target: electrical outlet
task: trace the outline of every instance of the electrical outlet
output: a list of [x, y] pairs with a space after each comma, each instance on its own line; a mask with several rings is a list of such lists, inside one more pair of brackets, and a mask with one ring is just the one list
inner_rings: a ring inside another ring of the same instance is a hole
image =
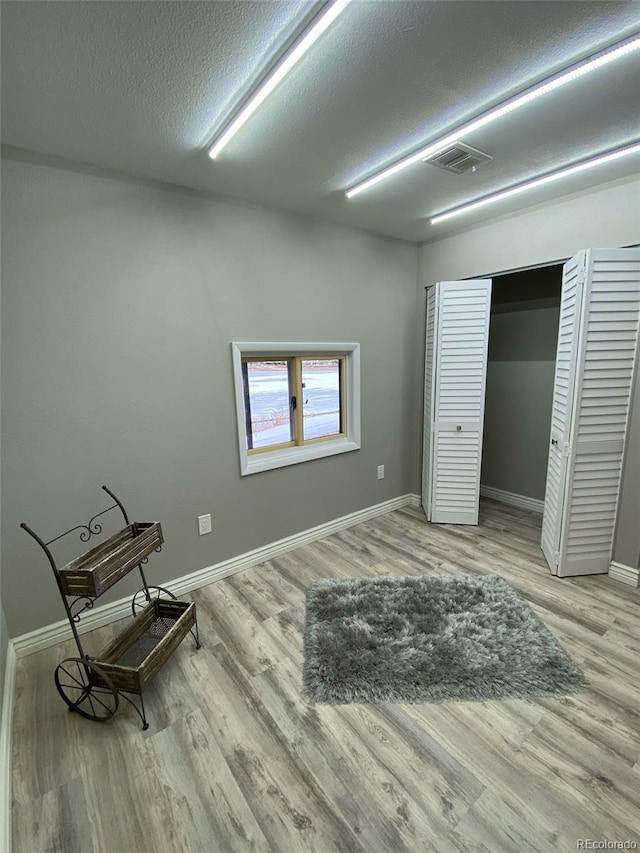
[[212, 532], [211, 514], [206, 514], [204, 515], [198, 516], [198, 525], [199, 535], [204, 535]]
[[379, 480], [384, 479], [385, 474], [384, 469], [384, 465], [379, 465], [377, 468], [377, 479]]

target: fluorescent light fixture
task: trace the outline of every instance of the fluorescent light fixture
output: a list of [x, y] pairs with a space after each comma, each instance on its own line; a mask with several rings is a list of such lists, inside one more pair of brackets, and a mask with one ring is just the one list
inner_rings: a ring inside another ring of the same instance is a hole
[[214, 160], [255, 111], [291, 70], [301, 58], [340, 14], [348, 4], [350, 0], [334, 0], [334, 2], [326, 4], [319, 15], [315, 18], [310, 27], [285, 55], [267, 76], [216, 140], [209, 149], [209, 156]]
[[434, 155], [477, 130], [564, 85], [610, 63], [623, 56], [640, 49], [640, 33], [613, 47], [594, 55], [503, 103], [441, 138], [400, 160], [367, 179], [346, 190], [345, 195], [350, 198], [390, 177], [411, 165]]
[[640, 142], [631, 145], [542, 176], [482, 198], [476, 201], [456, 207], [433, 216], [429, 220], [432, 225], [476, 209], [502, 200], [518, 194], [604, 164], [640, 152]]

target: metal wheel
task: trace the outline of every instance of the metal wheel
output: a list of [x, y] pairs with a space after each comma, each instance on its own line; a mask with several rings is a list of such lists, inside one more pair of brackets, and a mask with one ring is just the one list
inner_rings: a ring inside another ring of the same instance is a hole
[[80, 658], [68, 658], [57, 666], [54, 677], [57, 690], [70, 709], [85, 718], [103, 723], [115, 715], [119, 704], [119, 696], [112, 682], [103, 670], [91, 661]]
[[143, 609], [153, 600], [163, 597], [177, 600], [176, 596], [166, 589], [161, 587], [149, 586], [150, 587], [140, 589], [133, 597], [131, 607], [133, 616], [136, 616], [139, 611]]

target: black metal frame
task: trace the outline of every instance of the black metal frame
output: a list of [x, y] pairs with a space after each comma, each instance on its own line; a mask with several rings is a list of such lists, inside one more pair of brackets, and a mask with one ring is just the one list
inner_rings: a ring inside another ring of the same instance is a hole
[[[91, 681], [91, 672], [96, 669], [95, 664], [99, 667], [100, 661], [95, 660], [85, 653], [77, 627], [82, 613], [93, 608], [95, 600], [101, 596], [92, 597], [84, 595], [70, 596], [65, 593], [56, 561], [49, 546], [76, 531], [81, 531], [79, 537], [81, 542], [86, 543], [94, 536], [102, 533], [102, 525], [95, 520], [115, 509], [120, 509], [126, 525], [130, 524], [128, 515], [121, 501], [106, 485], [102, 485], [102, 489], [114, 500], [113, 504], [90, 518], [87, 524], [77, 525], [46, 541], [37, 534], [24, 521], [20, 525], [40, 546], [45, 553], [52, 569], [71, 629], [78, 649], [79, 657], [90, 665], [86, 667], [87, 681]], [[105, 678], [110, 688], [132, 705], [142, 720], [143, 730], [148, 729], [149, 725], [146, 717], [142, 693], [133, 693], [139, 697], [140, 707], [126, 694], [130, 692], [114, 687], [109, 680]], [[151, 590], [157, 588], [148, 586], [142, 565], [148, 561], [146, 557], [138, 565], [143, 586], [132, 599], [132, 608], [135, 614], [134, 603], [140, 592], [144, 592], [144, 597], [148, 603], [152, 600]], [[57, 687], [64, 700], [69, 705], [69, 710], [81, 712], [77, 707], [84, 698], [80, 699], [74, 705]], [[195, 634], [191, 631], [198, 649], [200, 647], [197, 620], [194, 627]], [[81, 601], [83, 605], [74, 613], [75, 608]], [[161, 551], [161, 544], [155, 551]]]

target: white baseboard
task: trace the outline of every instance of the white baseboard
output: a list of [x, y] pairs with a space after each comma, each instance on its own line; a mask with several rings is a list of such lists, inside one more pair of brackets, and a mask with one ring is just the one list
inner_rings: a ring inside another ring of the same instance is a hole
[[609, 577], [614, 580], [634, 587], [640, 586], [640, 568], [635, 568], [613, 561], [612, 560], [608, 573]]
[[[323, 538], [373, 518], [407, 506], [420, 506], [420, 496], [413, 494], [406, 494], [322, 524], [214, 565], [199, 570], [176, 579], [159, 584], [178, 596], [282, 555], [296, 548]], [[57, 644], [72, 637], [72, 632], [67, 619], [52, 624], [20, 636], [13, 640], [15, 655], [18, 659]], [[97, 628], [131, 615], [131, 597], [128, 596], [85, 613], [77, 627], [81, 635]]]
[[11, 808], [12, 798], [11, 794], [12, 744], [12, 721], [16, 663], [16, 656], [14, 643], [11, 639], [8, 644], [3, 692], [2, 713], [0, 729], [0, 849], [9, 853], [11, 849]]
[[544, 501], [525, 496], [488, 486], [481, 485], [480, 490], [481, 496], [491, 498], [504, 504], [531, 511], [542, 514], [544, 509]]

